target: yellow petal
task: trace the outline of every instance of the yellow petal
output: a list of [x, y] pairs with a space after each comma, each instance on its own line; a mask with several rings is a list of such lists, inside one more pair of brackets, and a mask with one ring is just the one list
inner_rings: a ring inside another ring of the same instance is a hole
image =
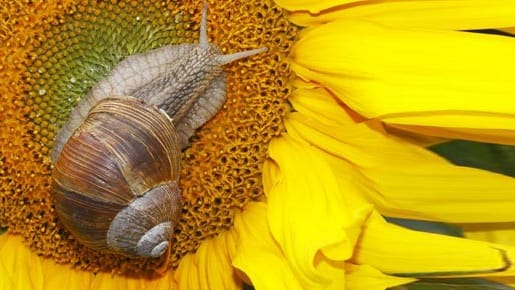
[[445, 276], [472, 275], [483, 276], [514, 275], [515, 271], [511, 265], [514, 257], [514, 248], [459, 238], [410, 230], [386, 223], [379, 214], [373, 214], [364, 227], [360, 241], [355, 250], [353, 261], [359, 264], [368, 264], [385, 273], [421, 276]]
[[0, 289], [4, 290], [5, 289], [17, 289], [15, 285], [16, 285], [13, 278], [9, 272], [9, 271], [3, 263], [0, 263]]
[[466, 237], [472, 239], [485, 241], [498, 243], [515, 246], [515, 223], [497, 223], [493, 224], [466, 224], [460, 225]]
[[[165, 276], [152, 279], [144, 279], [142, 278], [138, 279], [121, 276], [114, 276], [107, 273], [97, 274], [92, 277], [91, 286], [86, 289], [103, 290], [121, 289], [128, 290], [140, 290], [138, 289], [160, 290], [165, 289], [174, 290], [178, 289], [174, 280], [173, 276], [170, 271]], [[63, 288], [66, 289], [82, 289], [83, 285], [81, 281], [74, 278], [74, 282], [77, 286], [73, 288]], [[55, 287], [47, 289], [61, 289], [59, 282], [55, 280]], [[91, 275], [91, 273], [82, 273], [85, 275]]]
[[179, 289], [241, 289], [242, 285], [242, 280], [236, 274], [235, 270], [232, 266], [232, 259], [235, 249], [235, 239], [237, 238], [232, 232], [228, 231], [217, 236], [202, 243], [195, 253], [187, 255], [181, 259], [179, 266], [176, 271], [175, 278], [179, 285]]
[[315, 263], [317, 270], [324, 273], [329, 277], [334, 277], [331, 284], [326, 285], [323, 289], [330, 290], [340, 290], [345, 289], [350, 290], [357, 289], [378, 290], [382, 290], [414, 281], [416, 279], [410, 278], [389, 276], [382, 273], [376, 269], [367, 265], [357, 265], [341, 261], [334, 261], [319, 253], [316, 258]]
[[409, 283], [415, 281], [415, 279], [402, 277], [398, 277], [387, 275], [382, 273], [376, 269], [368, 265], [357, 265], [346, 262], [347, 284], [345, 289], [350, 290], [359, 290], [363, 289], [372, 290], [383, 290], [388, 288], [397, 286]]
[[[415, 144], [426, 147], [442, 143], [449, 141], [449, 139], [427, 135], [421, 135], [420, 133], [414, 132], [400, 128], [396, 126], [391, 126], [385, 123], [385, 129], [388, 133], [399, 137], [407, 141], [409, 141]], [[496, 141], [492, 143], [497, 143]]]
[[512, 27], [506, 27], [502, 29], [501, 30], [511, 35], [515, 35], [515, 26], [510, 26]]
[[[515, 107], [513, 103], [515, 76], [512, 72], [515, 62], [515, 38], [504, 37], [464, 32], [440, 31], [420, 31], [405, 29], [397, 29], [357, 20], [341, 20], [307, 30], [294, 47], [292, 67], [301, 78], [319, 83], [329, 89], [352, 109], [369, 118], [377, 118], [389, 123], [396, 124], [452, 128], [457, 132], [455, 137], [461, 137], [460, 130], [470, 133], [470, 129], [486, 131], [512, 132], [515, 128]], [[506, 140], [515, 144], [514, 139]]]
[[322, 10], [330, 8], [336, 6], [346, 4], [361, 2], [363, 0], [327, 0], [323, 1], [311, 0], [275, 0], [274, 2], [278, 5], [288, 10], [302, 10], [309, 11], [312, 13], [317, 13]]
[[496, 278], [491, 278], [489, 279], [499, 283], [503, 284], [510, 287], [515, 288], [515, 277], [494, 277]]
[[333, 261], [320, 252], [316, 255], [314, 262], [317, 272], [327, 278], [323, 283], [308, 286], [304, 284], [300, 284], [288, 262], [275, 241], [271, 237], [266, 218], [267, 212], [267, 206], [263, 203], [252, 203], [245, 209], [244, 213], [235, 219], [234, 228], [240, 238], [233, 264], [247, 274], [256, 289], [364, 289], [377, 290], [404, 284], [412, 281], [415, 279], [389, 276], [383, 274], [369, 266], [361, 266], [348, 264], [342, 261]]
[[332, 95], [327, 91], [322, 88], [298, 88], [293, 91], [289, 99], [290, 102], [295, 110], [302, 113], [303, 115], [313, 119], [317, 119], [317, 121], [327, 125], [355, 123], [355, 119], [363, 119], [345, 106], [345, 105], [338, 101], [336, 97]]
[[[379, 129], [372, 127], [370, 122], [356, 125], [326, 126], [299, 113], [292, 113], [285, 123], [289, 135], [298, 136], [319, 149], [335, 168], [332, 170], [339, 173], [339, 182], [352, 177], [356, 192], [379, 209], [382, 214], [398, 217], [435, 220], [451, 222], [502, 222], [515, 221], [515, 194], [515, 179], [510, 177], [477, 169], [455, 166], [433, 153], [423, 148], [386, 134]], [[290, 162], [300, 161], [307, 154], [299, 152], [296, 158]]]
[[323, 289], [334, 290], [347, 289], [346, 284], [347, 275], [344, 261], [336, 261], [332, 260], [324, 255], [324, 253], [320, 252], [315, 257], [314, 264], [318, 272], [323, 273], [328, 277], [332, 277], [331, 282], [324, 285]]
[[170, 271], [164, 276], [157, 279], [133, 278], [122, 276], [114, 276], [109, 273], [99, 273], [95, 274], [87, 272], [74, 270], [66, 265], [56, 264], [53, 260], [41, 258], [24, 246], [20, 237], [9, 234], [0, 235], [0, 289], [12, 290], [21, 289], [39, 289], [43, 290], [48, 289], [89, 289], [93, 290], [122, 289], [142, 289], [155, 290], [177, 289]]
[[325, 160], [316, 154], [309, 146], [293, 139], [286, 135], [272, 141], [269, 146], [269, 154], [272, 161], [267, 161], [263, 170], [269, 209], [268, 219], [271, 232], [302, 284], [308, 289], [322, 283], [332, 282], [321, 273], [317, 271], [313, 265], [314, 258], [320, 250], [332, 260], [343, 261], [352, 255], [353, 247], [360, 232], [361, 223], [368, 215], [371, 209], [369, 205], [363, 204], [359, 207], [349, 207], [345, 189], [340, 187], [335, 174]]
[[[102, 285], [97, 282], [102, 280], [112, 278], [112, 275], [107, 275], [104, 273], [100, 273], [96, 276], [88, 272], [71, 270], [68, 266], [56, 265], [53, 261], [45, 259], [39, 259], [44, 269], [42, 285], [41, 289], [95, 289], [99, 289]], [[118, 285], [108, 284], [113, 288]], [[18, 271], [24, 271], [23, 268], [18, 268]], [[30, 288], [19, 288], [22, 289], [32, 289]], [[108, 279], [106, 283], [110, 283]], [[96, 285], [93, 285], [94, 281]]]
[[233, 265], [244, 272], [250, 279], [255, 289], [303, 289], [278, 246], [271, 236], [267, 221], [267, 206], [263, 203], [253, 203], [246, 207], [242, 215], [236, 217], [234, 225], [234, 229], [239, 237], [239, 241], [233, 262]]
[[[333, 8], [317, 13], [311, 10], [311, 2], [308, 6], [303, 3], [285, 6], [290, 10], [301, 10], [292, 12], [290, 18], [294, 23], [304, 26], [310, 26], [341, 19], [356, 18], [378, 22], [384, 24], [400, 27], [460, 30], [482, 29], [515, 26], [515, 3], [510, 0], [470, 0], [466, 1], [460, 0], [445, 0], [435, 1], [420, 0], [416, 1], [318, 1], [316, 7], [330, 8], [326, 4], [331, 4]], [[350, 6], [347, 2], [355, 2]], [[306, 13], [307, 9], [313, 13]]]
[[[424, 136], [432, 136], [435, 138], [462, 139], [501, 144], [510, 145], [515, 145], [515, 130], [491, 129], [457, 128], [428, 126], [422, 126], [406, 125], [390, 123], [388, 128], [394, 128], [411, 133], [415, 135]], [[490, 116], [487, 120], [495, 120], [496, 116]], [[501, 118], [497, 121], [504, 122], [506, 118]], [[408, 119], [397, 119], [397, 121], [403, 122]], [[390, 122], [390, 120], [386, 120], [384, 121]], [[482, 127], [479, 125], [475, 127]]]
[[45, 289], [42, 287], [44, 282], [42, 270], [43, 270], [41, 259], [31, 253], [22, 243], [19, 237], [7, 233], [0, 236], [0, 289]]
[[[365, 121], [365, 119], [351, 110], [328, 91], [322, 88], [308, 84], [297, 78], [293, 82], [296, 88], [290, 96], [289, 100], [295, 111], [300, 112], [302, 115], [315, 120], [326, 125], [340, 125], [351, 124]], [[447, 139], [418, 134], [395, 127], [387, 127], [386, 130], [390, 133], [401, 136], [405, 139], [422, 146], [427, 146], [447, 141]]]

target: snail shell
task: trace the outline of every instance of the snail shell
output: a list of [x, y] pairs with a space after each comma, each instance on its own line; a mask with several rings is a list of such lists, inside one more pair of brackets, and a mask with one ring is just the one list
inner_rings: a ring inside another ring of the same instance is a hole
[[[224, 64], [265, 51], [266, 47], [224, 55], [219, 47], [208, 43], [206, 25], [207, 5], [204, 1], [199, 44], [170, 45], [126, 58], [113, 69], [104, 79], [97, 83], [72, 112], [68, 121], [57, 134], [51, 156], [54, 163], [52, 192], [56, 210], [66, 228], [85, 245], [98, 250], [120, 253], [132, 256], [159, 257], [167, 250], [181, 207], [180, 191], [177, 185], [180, 163], [181, 149], [188, 145], [188, 140], [195, 131], [219, 111], [225, 100], [225, 75], [222, 68]], [[132, 96], [116, 98], [112, 96]]]
[[85, 121], [68, 141], [54, 166], [53, 174], [54, 182], [53, 193], [56, 209], [63, 223], [75, 237], [87, 246], [100, 250], [116, 252], [147, 257], [157, 257], [164, 253], [167, 247], [180, 211], [180, 195], [177, 183], [180, 165], [180, 153], [177, 134], [167, 114], [134, 98], [121, 98], [119, 99], [104, 99], [93, 108]]

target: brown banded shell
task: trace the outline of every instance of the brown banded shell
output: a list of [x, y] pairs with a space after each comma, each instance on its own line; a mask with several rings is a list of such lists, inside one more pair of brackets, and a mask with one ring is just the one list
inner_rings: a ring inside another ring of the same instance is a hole
[[92, 108], [83, 124], [77, 129], [64, 146], [54, 165], [53, 176], [53, 194], [56, 210], [66, 228], [82, 243], [94, 249], [146, 257], [157, 257], [163, 254], [168, 247], [181, 207], [180, 194], [177, 182], [180, 166], [180, 151], [176, 131], [168, 115], [157, 108], [130, 97], [108, 98], [100, 101]]

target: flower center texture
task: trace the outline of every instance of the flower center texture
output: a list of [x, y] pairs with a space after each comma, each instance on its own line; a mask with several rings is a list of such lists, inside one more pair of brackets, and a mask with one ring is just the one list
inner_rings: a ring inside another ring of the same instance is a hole
[[[170, 44], [198, 43], [201, 12], [201, 2], [129, 1], [93, 1], [83, 0], [58, 3], [23, 4], [13, 1], [0, 9], [0, 15], [5, 21], [0, 28], [0, 76], [5, 83], [0, 89], [1, 104], [0, 115], [2, 126], [0, 138], [0, 228], [8, 228], [9, 233], [22, 235], [30, 248], [40, 255], [89, 271], [110, 271], [118, 273], [137, 273], [161, 267], [166, 258], [152, 259], [139, 259], [98, 252], [84, 247], [64, 229], [55, 212], [51, 196], [51, 166], [50, 155], [54, 138], [74, 107], [88, 92], [94, 84], [104, 77], [114, 66], [127, 56]], [[265, 46], [269, 51], [261, 57], [245, 59], [225, 66], [227, 74], [227, 99], [221, 111], [192, 137], [191, 144], [183, 153], [180, 185], [184, 202], [181, 220], [175, 229], [169, 267], [175, 268], [183, 256], [196, 250], [203, 240], [213, 237], [232, 226], [234, 217], [248, 202], [264, 198], [261, 177], [261, 167], [265, 159], [269, 141], [284, 132], [283, 119], [289, 110], [287, 100], [290, 90], [288, 83], [291, 73], [286, 58], [296, 36], [297, 28], [287, 20], [282, 10], [267, 0], [251, 1], [223, 1], [210, 3], [207, 28], [210, 42], [219, 45], [225, 54]]]

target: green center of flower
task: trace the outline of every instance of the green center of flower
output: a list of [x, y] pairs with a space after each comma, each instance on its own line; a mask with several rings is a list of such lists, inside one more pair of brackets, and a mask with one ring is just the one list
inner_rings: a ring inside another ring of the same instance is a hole
[[[201, 7], [199, 2], [179, 4], [145, 1], [82, 1], [61, 16], [58, 26], [45, 19], [42, 32], [32, 39], [33, 55], [25, 77], [24, 98], [25, 110], [23, 122], [28, 122], [28, 130], [24, 133], [31, 143], [13, 142], [15, 154], [30, 155], [34, 164], [26, 164], [22, 170], [8, 172], [9, 181], [18, 174], [17, 185], [10, 183], [3, 188], [1, 206], [5, 219], [0, 220], [0, 226], [8, 226], [10, 232], [23, 234], [31, 248], [40, 254], [88, 271], [137, 272], [152, 270], [162, 265], [164, 259], [136, 259], [102, 253], [84, 247], [67, 232], [59, 221], [51, 204], [50, 154], [54, 137], [78, 102], [86, 95], [93, 85], [106, 75], [115, 65], [127, 56], [165, 45], [197, 42]], [[225, 53], [266, 46], [268, 51], [265, 57], [240, 61], [227, 66], [227, 100], [222, 110], [193, 137], [191, 146], [184, 151], [180, 181], [184, 204], [181, 220], [175, 231], [169, 267], [176, 267], [183, 256], [196, 250], [203, 240], [213, 237], [232, 226], [235, 213], [243, 209], [249, 201], [263, 199], [261, 167], [266, 157], [267, 145], [270, 140], [284, 131], [282, 120], [289, 108], [286, 102], [290, 90], [287, 84], [290, 74], [286, 58], [298, 30], [270, 0], [249, 2], [229, 1], [223, 4], [211, 4], [209, 8], [208, 33], [211, 42], [220, 46]], [[34, 182], [39, 190], [14, 190], [14, 186], [25, 187]]]
[[41, 37], [41, 44], [34, 50], [37, 56], [30, 70], [29, 82], [33, 85], [25, 104], [32, 106], [30, 117], [34, 123], [35, 133], [34, 137], [50, 150], [53, 144], [54, 135], [66, 121], [72, 109], [88, 92], [94, 84], [106, 75], [118, 63], [125, 57], [169, 44], [188, 43], [194, 42], [198, 38], [192, 27], [194, 23], [189, 12], [179, 11], [177, 5], [164, 6], [160, 3], [155, 4], [148, 1], [141, 3], [134, 1], [128, 2], [100, 3], [96, 5], [85, 3], [72, 9], [62, 25], [48, 25], [45, 35]]

